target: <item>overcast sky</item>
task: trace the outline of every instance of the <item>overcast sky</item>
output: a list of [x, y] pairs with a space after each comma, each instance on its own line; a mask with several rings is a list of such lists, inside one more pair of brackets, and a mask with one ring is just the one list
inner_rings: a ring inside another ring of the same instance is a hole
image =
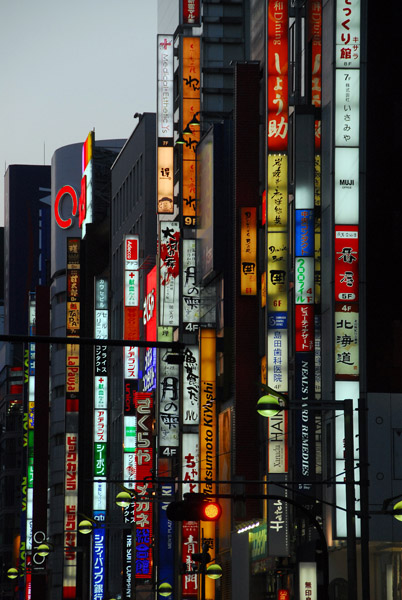
[[0, 201], [0, 225], [4, 224], [4, 174], [9, 164], [50, 164], [53, 153], [57, 148], [85, 140], [90, 130], [95, 129], [95, 139], [128, 138], [138, 121], [132, 118], [135, 112], [156, 112], [156, 60], [157, 0], [0, 0], [0, 166], [1, 170]]

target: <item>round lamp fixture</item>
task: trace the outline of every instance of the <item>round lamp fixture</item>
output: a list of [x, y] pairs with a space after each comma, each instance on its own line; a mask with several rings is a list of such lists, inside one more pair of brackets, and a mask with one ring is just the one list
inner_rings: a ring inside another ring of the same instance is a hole
[[222, 567], [218, 564], [212, 564], [208, 566], [206, 570], [206, 574], [209, 578], [213, 579], [217, 579], [221, 577], [222, 577]]
[[91, 534], [94, 528], [94, 524], [90, 521], [86, 519], [83, 520], [78, 523], [78, 531], [83, 534]]
[[9, 570], [8, 568], [7, 574], [8, 578], [13, 579], [17, 578], [18, 576], [18, 569], [14, 568], [10, 568]]
[[51, 548], [49, 544], [45, 542], [44, 542], [37, 547], [36, 553], [40, 556], [44, 557], [48, 556], [51, 550]]
[[399, 514], [394, 514], [395, 519], [402, 521], [402, 501], [400, 501], [396, 503], [393, 508], [394, 511], [399, 511]]
[[132, 497], [130, 493], [125, 491], [124, 491], [117, 493], [116, 500], [116, 504], [121, 507], [125, 508], [129, 506], [130, 505], [132, 501]]
[[281, 405], [278, 397], [268, 394], [270, 395], [265, 395], [260, 398], [257, 403], [257, 412], [262, 416], [266, 418], [276, 416], [281, 409]]
[[172, 593], [172, 586], [171, 584], [167, 582], [164, 582], [159, 585], [158, 590], [159, 595], [166, 597], [171, 595]]

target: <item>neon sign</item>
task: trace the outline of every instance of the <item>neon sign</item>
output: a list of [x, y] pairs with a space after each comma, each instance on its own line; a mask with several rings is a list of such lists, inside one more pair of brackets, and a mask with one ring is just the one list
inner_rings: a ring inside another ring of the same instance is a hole
[[64, 185], [59, 191], [56, 197], [55, 202], [54, 208], [56, 221], [60, 228], [66, 229], [71, 227], [73, 222], [71, 217], [67, 219], [63, 219], [60, 213], [60, 203], [62, 199], [66, 196], [70, 196], [72, 203], [72, 216], [76, 216], [78, 208], [78, 199], [77, 194], [74, 188], [69, 185]]

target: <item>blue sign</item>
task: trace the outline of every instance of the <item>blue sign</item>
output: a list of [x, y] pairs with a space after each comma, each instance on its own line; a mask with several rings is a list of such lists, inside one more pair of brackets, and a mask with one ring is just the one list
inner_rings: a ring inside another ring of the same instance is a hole
[[100, 522], [99, 527], [95, 527], [93, 531], [92, 550], [92, 600], [102, 600], [105, 596], [105, 571], [105, 533], [106, 533], [103, 522], [105, 521], [105, 511], [94, 511], [94, 519]]
[[299, 257], [310, 256], [314, 256], [314, 209], [302, 209], [295, 211], [295, 255]]
[[268, 325], [269, 329], [287, 329], [287, 313], [285, 312], [271, 312], [269, 313], [268, 314]]

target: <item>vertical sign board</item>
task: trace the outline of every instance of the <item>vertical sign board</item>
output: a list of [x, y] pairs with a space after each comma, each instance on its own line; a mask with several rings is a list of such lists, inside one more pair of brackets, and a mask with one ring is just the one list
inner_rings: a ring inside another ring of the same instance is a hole
[[[312, 0], [309, 4], [308, 25], [309, 23], [309, 40], [311, 40], [311, 91], [312, 105], [316, 107], [321, 107], [322, 93], [322, 4], [321, 0]], [[321, 145], [321, 121], [315, 120], [315, 148], [319, 153]]]
[[168, 364], [164, 359], [165, 353], [159, 362], [159, 375], [158, 379], [159, 387], [159, 435], [158, 439], [160, 456], [168, 458], [176, 456], [178, 451], [179, 443], [179, 424], [180, 402], [180, 387], [179, 366], [174, 364]]
[[[186, 570], [182, 577], [182, 589], [183, 597], [197, 597], [198, 583], [198, 577], [196, 573], [197, 564], [193, 562], [191, 554], [198, 551], [197, 548], [201, 548], [199, 541], [199, 529], [198, 522], [183, 521], [182, 526], [182, 562], [186, 565]], [[199, 493], [199, 485], [198, 481], [200, 477], [199, 464], [200, 455], [199, 450], [199, 433], [183, 433], [182, 438], [182, 477], [183, 481], [182, 490], [182, 494], [187, 493]]]
[[190, 134], [185, 136], [185, 141], [182, 152], [182, 213], [184, 226], [194, 227], [196, 223], [196, 149], [201, 135], [200, 128], [189, 124], [197, 113], [200, 118], [200, 98], [201, 82], [200, 59], [200, 37], [182, 37], [182, 58], [181, 62], [182, 70], [182, 120], [183, 130], [186, 131], [187, 127], [191, 130]]
[[78, 209], [79, 215], [79, 225], [82, 229], [82, 239], [86, 238], [85, 237], [87, 225], [93, 222], [93, 152], [95, 143], [94, 136], [94, 132], [90, 132], [82, 148], [82, 169], [81, 192]]
[[189, 26], [199, 26], [200, 24], [201, 13], [200, 8], [200, 0], [182, 0], [182, 25]]
[[182, 239], [182, 252], [183, 256], [182, 261], [182, 324], [184, 332], [198, 332], [200, 316], [200, 288], [196, 282], [196, 240], [192, 239]]
[[[214, 329], [201, 328], [200, 333], [200, 423], [199, 429], [200, 441], [200, 482], [200, 492], [212, 498], [216, 492], [217, 458], [218, 454], [217, 435], [216, 385], [216, 333]], [[203, 537], [211, 542], [209, 552], [212, 561], [215, 557], [216, 552], [215, 541], [215, 522], [203, 522], [201, 525]], [[214, 580], [205, 581], [205, 588], [206, 598], [214, 600], [215, 596], [215, 587]]]
[[[138, 272], [139, 266], [139, 237], [136, 235], [127, 235], [124, 241], [125, 246], [124, 265], [124, 339], [128, 340], [133, 339], [139, 339], [139, 276]], [[126, 346], [124, 349], [124, 378], [137, 380], [139, 371], [139, 350], [137, 346]]]
[[[288, 197], [287, 178], [288, 112], [288, 6], [286, 2], [278, 3], [273, 0], [268, 0], [267, 47], [266, 62], [267, 164], [266, 212], [267, 246], [266, 299], [265, 306], [268, 328], [267, 335], [266, 358], [267, 384], [274, 389], [286, 393], [288, 388], [287, 272], [288, 250]], [[274, 482], [276, 478], [287, 479], [287, 418], [285, 413], [269, 419], [268, 426], [268, 468], [270, 481]], [[269, 500], [268, 505], [268, 555], [286, 556], [289, 550], [288, 529], [288, 504], [281, 500]], [[272, 485], [268, 491], [282, 493]]]
[[[336, 22], [334, 52], [336, 69], [335, 78], [335, 123], [334, 137], [335, 141], [334, 214], [335, 218], [334, 241], [335, 312], [334, 316], [335, 336], [334, 354], [336, 391], [343, 385], [355, 385], [354, 396], [342, 396], [336, 398], [352, 397], [358, 399], [360, 395], [359, 348], [359, 185], [360, 159], [359, 155], [360, 137], [360, 0], [336, 0]], [[339, 509], [336, 513], [336, 536], [347, 535], [344, 518]], [[345, 488], [341, 485], [336, 485], [337, 504], [344, 505]], [[335, 435], [335, 446], [340, 447], [344, 436], [340, 428], [336, 426]], [[358, 421], [354, 425], [354, 436], [358, 436]], [[355, 454], [355, 462], [359, 458]]]
[[[137, 474], [135, 456], [137, 442], [136, 427], [136, 417], [135, 398], [137, 383], [135, 380], [124, 380], [124, 441], [123, 464], [123, 477], [126, 488], [134, 490], [136, 484]], [[131, 600], [131, 594], [133, 582], [132, 559], [132, 550], [133, 548], [131, 531], [126, 530], [123, 535], [122, 557], [123, 565], [123, 597], [127, 600]], [[134, 512], [133, 503], [124, 509], [124, 522], [132, 525], [134, 522]]]
[[299, 562], [299, 596], [300, 600], [313, 600], [317, 599], [317, 567], [316, 563], [312, 562]]
[[189, 493], [198, 493], [199, 487], [198, 481], [199, 479], [199, 433], [183, 433], [182, 438], [182, 477], [183, 483], [182, 490], [182, 494]]
[[158, 72], [157, 93], [158, 97], [157, 102], [157, 142], [158, 147], [157, 154], [157, 213], [172, 214], [174, 203], [173, 148], [174, 126], [173, 116], [174, 108], [174, 95], [173, 84], [174, 74], [173, 55], [174, 51], [173, 40], [173, 36], [169, 35], [157, 35], [157, 56]]
[[182, 414], [183, 425], [198, 425], [199, 421], [199, 413], [200, 407], [199, 403], [200, 393], [199, 362], [199, 350], [198, 346], [187, 346], [184, 351], [184, 359], [182, 373], [183, 373], [182, 390], [182, 403], [183, 407]]
[[241, 240], [240, 238], [241, 269], [240, 277], [241, 283], [241, 295], [251, 295], [255, 296], [257, 293], [257, 211], [256, 207], [241, 207]]
[[182, 596], [187, 599], [189, 598], [193, 599], [198, 597], [198, 575], [194, 568], [196, 565], [192, 560], [192, 553], [199, 553], [201, 550], [199, 542], [199, 523], [196, 521], [183, 521], [182, 528], [182, 535], [181, 552], [182, 562], [186, 569], [182, 577]]
[[[76, 598], [77, 559], [77, 533], [78, 501], [78, 424], [79, 402], [79, 345], [72, 343], [66, 345], [66, 402], [65, 467], [65, 503], [64, 526], [64, 555], [63, 578], [63, 599]], [[66, 335], [72, 338], [80, 336], [80, 240], [76, 238], [67, 238], [67, 295], [66, 318]]]
[[[124, 432], [123, 459], [123, 477], [127, 488], [134, 489], [137, 476], [137, 465], [135, 457], [136, 447], [136, 416], [134, 396], [138, 388], [139, 366], [139, 348], [136, 346], [124, 347], [123, 353], [124, 357], [124, 387], [125, 391], [123, 425]], [[126, 235], [124, 239], [124, 260], [123, 264], [124, 280], [124, 322], [123, 339], [139, 339], [139, 244], [139, 235]], [[130, 598], [134, 581], [134, 576], [132, 565], [133, 542], [131, 532], [126, 531], [123, 536], [123, 562], [125, 566], [123, 573], [123, 589], [126, 598]], [[134, 511], [130, 505], [124, 512], [124, 521], [128, 524], [133, 524], [135, 518]]]
[[279, 3], [274, 0], [268, 0], [268, 32], [267, 55], [267, 66], [268, 132], [268, 148], [269, 152], [287, 151], [288, 125], [288, 6], [287, 2]]
[[298, 500], [303, 504], [309, 503], [306, 493], [311, 496], [314, 490], [313, 484], [315, 479], [315, 416], [313, 411], [311, 410], [315, 392], [314, 380], [315, 362], [314, 352], [296, 352], [295, 361], [295, 396], [297, 401], [302, 403], [307, 409], [297, 410], [295, 418], [296, 424], [296, 441], [297, 445], [295, 471], [295, 479], [298, 481], [297, 488], [301, 493]]
[[162, 501], [157, 504], [158, 508], [158, 522], [159, 526], [158, 531], [158, 579], [160, 583], [168, 583], [172, 586], [173, 594], [175, 585], [174, 568], [175, 544], [175, 532], [174, 523], [168, 519], [166, 514], [167, 508], [174, 494], [174, 487], [172, 483], [163, 483], [163, 476], [160, 480], [160, 492], [162, 496]]
[[[94, 442], [93, 457], [94, 492], [93, 497], [93, 518], [101, 523], [105, 521], [106, 516], [107, 438], [107, 423], [108, 419], [107, 402], [108, 380], [107, 346], [96, 345], [94, 349], [94, 405], [93, 438]], [[102, 600], [105, 593], [105, 530], [101, 527], [97, 527], [94, 531], [92, 542], [92, 583], [91, 594], [92, 600]], [[94, 334], [96, 339], [108, 339], [108, 279], [97, 277], [95, 281], [95, 299]]]
[[179, 283], [179, 269], [180, 267], [179, 260], [180, 228], [178, 222], [170, 221], [165, 221], [160, 223], [160, 233], [159, 237], [160, 253], [160, 264], [159, 271], [160, 275], [159, 284], [159, 325], [163, 326], [176, 327], [179, 325], [179, 298], [180, 294]]
[[135, 514], [135, 575], [136, 579], [150, 580], [152, 578], [153, 566], [152, 546], [153, 542], [153, 505], [149, 497], [151, 493], [154, 464], [153, 434], [152, 429], [154, 417], [153, 397], [151, 393], [135, 393], [135, 405], [137, 416], [137, 450], [135, 455], [137, 471]]

